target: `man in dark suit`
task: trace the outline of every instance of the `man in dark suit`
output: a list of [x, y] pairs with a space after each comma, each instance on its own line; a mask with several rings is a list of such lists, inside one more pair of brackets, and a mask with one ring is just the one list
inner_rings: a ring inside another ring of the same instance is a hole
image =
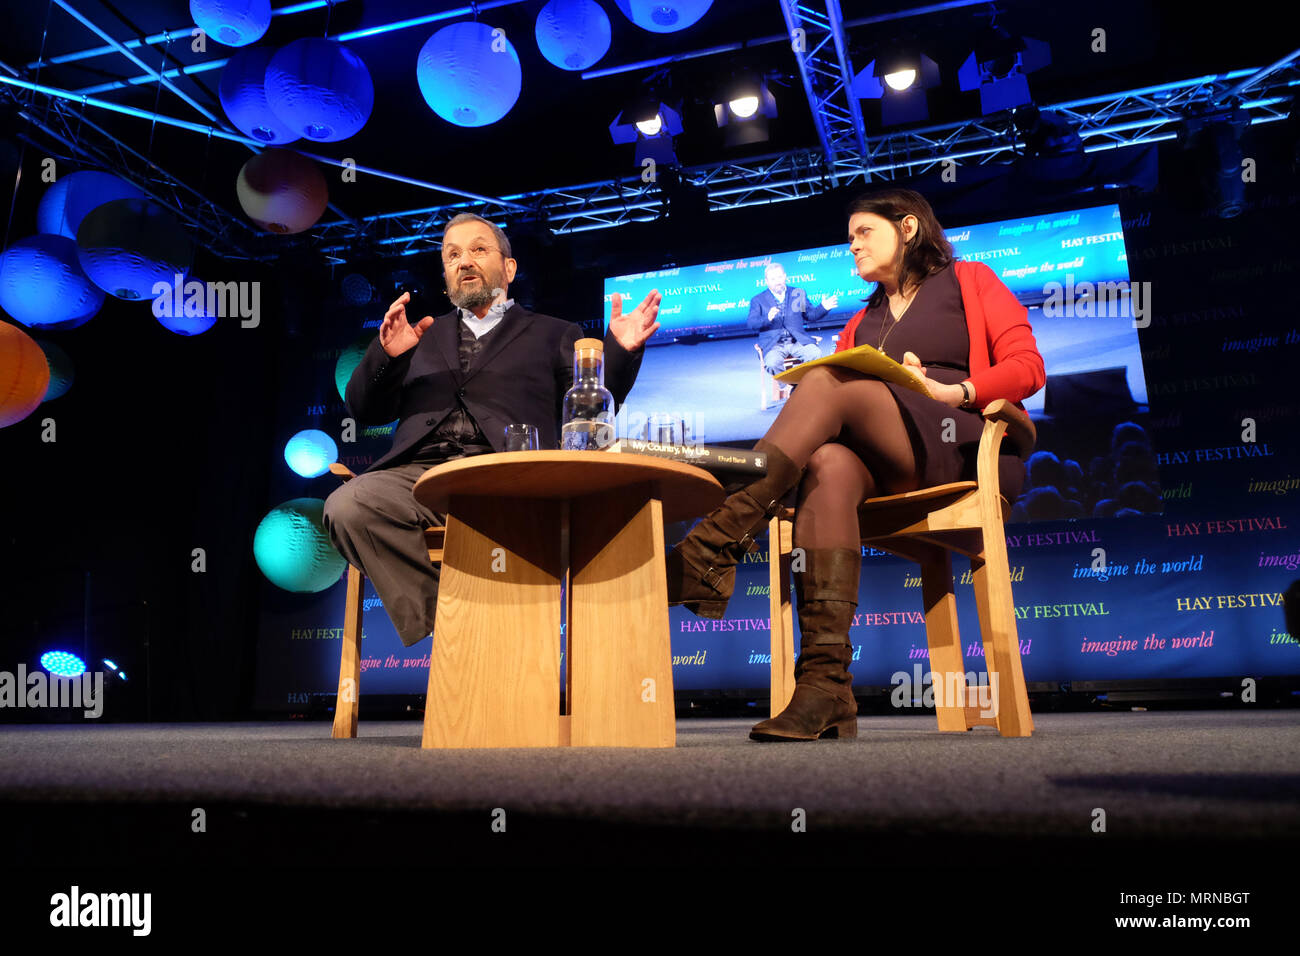
[[809, 310], [806, 290], [796, 287], [787, 288], [787, 275], [782, 265], [772, 262], [766, 267], [765, 274], [767, 289], [751, 298], [747, 324], [749, 328], [759, 332], [759, 343], [768, 373], [775, 375], [783, 371], [785, 358], [792, 357], [801, 363], [821, 357], [820, 349], [812, 337], [804, 331], [805, 322], [818, 322], [837, 306], [837, 298], [833, 296], [822, 299], [821, 304]]
[[[433, 630], [439, 571], [428, 559], [423, 528], [442, 524], [442, 517], [421, 506], [411, 493], [415, 481], [433, 465], [467, 456], [503, 450], [506, 424], [536, 425], [541, 447], [555, 448], [563, 397], [572, 384], [574, 343], [585, 335], [578, 325], [521, 308], [505, 293], [518, 268], [503, 230], [477, 216], [462, 213], [449, 222], [443, 234], [442, 258], [448, 295], [456, 310], [437, 318], [426, 316], [413, 326], [406, 318], [407, 292], [394, 302], [346, 388], [345, 403], [359, 425], [384, 424], [400, 418], [391, 449], [356, 478], [337, 489], [325, 502], [324, 524], [338, 550], [370, 578], [405, 646], [412, 646]], [[638, 374], [643, 344], [656, 330], [660, 297], [656, 289], [633, 311], [623, 314], [621, 299], [615, 295], [604, 349], [606, 386], [621, 404]]]

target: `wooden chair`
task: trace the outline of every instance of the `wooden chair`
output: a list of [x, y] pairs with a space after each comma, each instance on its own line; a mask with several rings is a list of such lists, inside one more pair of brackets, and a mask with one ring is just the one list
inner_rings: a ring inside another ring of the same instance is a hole
[[[778, 382], [767, 370], [764, 359], [764, 354], [759, 344], [755, 343], [754, 347], [758, 355], [760, 378], [760, 406], [761, 410], [767, 410], [771, 405], [786, 399], [792, 386]], [[784, 362], [784, 368], [788, 369], [799, 363], [791, 357], [787, 357]], [[818, 345], [822, 340], [822, 336], [811, 336]]]
[[[1025, 413], [1009, 401], [997, 399], [983, 409], [984, 427], [977, 453], [977, 478], [904, 493], [867, 499], [858, 509], [862, 544], [891, 552], [920, 564], [930, 670], [934, 678], [936, 711], [940, 731], [966, 731], [977, 725], [992, 725], [1005, 737], [1030, 737], [1033, 728], [1019, 647], [1004, 528], [1011, 506], [999, 490], [998, 457], [1004, 435], [1012, 442], [1020, 459], [1028, 459], [1036, 441], [1036, 428]], [[787, 509], [770, 519], [769, 570], [771, 618], [771, 713], [775, 716], [787, 706], [794, 692], [794, 653], [790, 577], [793, 510]], [[996, 674], [995, 716], [985, 716], [968, 701], [955, 595], [950, 551], [969, 556], [989, 681]]]
[[[363, 612], [364, 575], [359, 568], [349, 564], [338, 691], [331, 738], [356, 738], [358, 719], [362, 624]], [[445, 528], [426, 528], [424, 534], [431, 562], [441, 563], [443, 555]], [[330, 472], [347, 482], [356, 476], [350, 469], [339, 463], [329, 465]]]

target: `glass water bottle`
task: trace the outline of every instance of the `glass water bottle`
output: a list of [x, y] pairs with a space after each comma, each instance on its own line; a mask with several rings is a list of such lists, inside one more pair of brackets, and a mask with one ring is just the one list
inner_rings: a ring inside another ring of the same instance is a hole
[[573, 385], [564, 396], [561, 441], [562, 450], [597, 450], [613, 443], [615, 436], [615, 412], [613, 396], [603, 383], [603, 340], [594, 338], [582, 338], [575, 343]]

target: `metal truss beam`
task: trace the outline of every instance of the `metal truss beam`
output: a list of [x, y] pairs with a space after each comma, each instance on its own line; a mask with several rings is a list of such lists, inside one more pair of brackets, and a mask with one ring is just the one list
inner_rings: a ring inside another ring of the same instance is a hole
[[780, 0], [796, 61], [823, 152], [834, 183], [840, 158], [855, 152], [859, 157], [865, 153], [864, 128], [859, 101], [852, 91], [853, 71], [847, 48], [839, 0]]
[[[707, 191], [710, 212], [805, 198], [841, 186], [924, 174], [940, 164], [983, 165], [1024, 155], [1026, 149], [1007, 113], [958, 122], [884, 133], [866, 139], [862, 149], [838, 149], [832, 162], [817, 148], [682, 169], [682, 180]], [[338, 241], [346, 223], [324, 223], [313, 232], [326, 252], [369, 250], [386, 255], [405, 255], [437, 248], [436, 226], [458, 212], [473, 211], [502, 224], [512, 221], [542, 221], [556, 234], [602, 229], [662, 217], [665, 197], [658, 184], [631, 177], [509, 195], [488, 204], [459, 202], [366, 217], [355, 233], [359, 246]], [[1299, 55], [1265, 68], [1200, 77], [1039, 107], [1060, 114], [1076, 126], [1087, 152], [1141, 145], [1175, 138], [1185, 115], [1198, 104], [1220, 101], [1235, 87], [1245, 92], [1239, 104], [1257, 125], [1287, 118], [1300, 84]], [[532, 208], [526, 215], [506, 208], [505, 203]]]

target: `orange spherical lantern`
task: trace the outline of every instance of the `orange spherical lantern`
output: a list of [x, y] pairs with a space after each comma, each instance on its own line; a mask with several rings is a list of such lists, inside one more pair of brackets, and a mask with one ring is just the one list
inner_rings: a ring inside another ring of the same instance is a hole
[[41, 404], [48, 389], [50, 377], [49, 365], [44, 353], [38, 344], [18, 327], [0, 321], [0, 428], [22, 421]]
[[324, 177], [313, 161], [291, 150], [271, 148], [249, 159], [239, 173], [237, 184], [238, 199], [246, 214], [261, 227], [273, 233], [290, 234], [303, 232], [315, 224], [324, 212], [328, 203], [328, 188]]

